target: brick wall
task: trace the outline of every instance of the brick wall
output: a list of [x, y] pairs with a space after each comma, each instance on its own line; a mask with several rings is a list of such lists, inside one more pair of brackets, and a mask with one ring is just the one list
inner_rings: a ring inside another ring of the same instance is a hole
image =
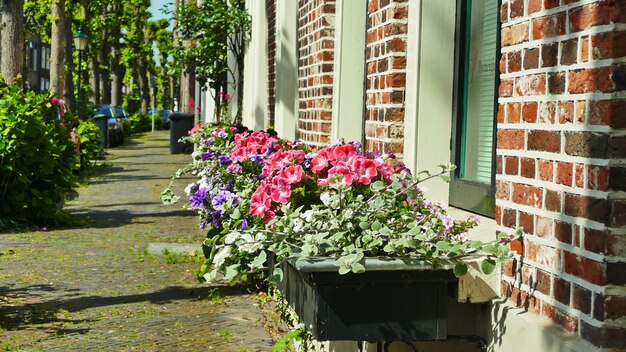
[[502, 33], [501, 82], [499, 93], [498, 127], [497, 131], [496, 220], [502, 229], [523, 226], [528, 232], [523, 244], [515, 246], [521, 256], [504, 266], [503, 288], [515, 303], [531, 311], [548, 317], [597, 346], [626, 348], [626, 299], [624, 287], [626, 283], [626, 174], [626, 34], [626, 2], [614, 0], [581, 1], [567, 0], [504, 0], [501, 7]]
[[406, 74], [406, 49], [408, 10], [408, 4], [406, 0], [370, 0], [368, 4], [367, 41], [366, 61], [367, 65], [366, 94], [366, 122], [365, 127], [366, 149], [371, 151], [376, 150], [385, 152], [392, 151], [401, 155], [403, 148], [404, 101]]
[[299, 102], [298, 137], [309, 145], [326, 145], [330, 140], [330, 134], [332, 125], [332, 99], [333, 91], [335, 0], [299, 0], [298, 17], [298, 94]]
[[267, 95], [268, 99], [267, 104], [266, 126], [274, 126], [275, 120], [275, 108], [276, 86], [276, 56], [277, 52], [276, 41], [276, 0], [266, 0], [265, 7], [266, 5], [267, 23], [267, 70], [268, 74], [267, 79]]

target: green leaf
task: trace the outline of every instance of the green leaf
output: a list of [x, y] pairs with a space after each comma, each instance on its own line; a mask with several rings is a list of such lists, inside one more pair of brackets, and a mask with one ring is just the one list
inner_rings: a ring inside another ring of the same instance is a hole
[[468, 271], [468, 267], [466, 263], [462, 262], [458, 262], [455, 266], [453, 270], [454, 274], [457, 278], [464, 276]]
[[241, 214], [238, 208], [235, 208], [231, 215], [229, 216], [233, 219], [236, 220], [241, 218]]
[[339, 267], [339, 271], [338, 269], [339, 274], [344, 275], [350, 272], [352, 270], [348, 267], [346, 266], [343, 266]]
[[492, 273], [493, 273], [496, 268], [496, 264], [495, 260], [488, 258], [482, 261], [480, 266], [482, 272], [488, 275]]
[[478, 240], [477, 240], [470, 241], [469, 246], [469, 247], [473, 249], [477, 249], [483, 246], [483, 242]]
[[487, 244], [483, 246], [482, 249], [483, 252], [493, 254], [497, 254], [498, 252], [498, 251], [497, 247], [493, 244]]
[[379, 191], [385, 188], [385, 184], [382, 181], [378, 180], [380, 181], [375, 181], [375, 182], [371, 184], [371, 187], [372, 191]]
[[257, 268], [261, 268], [266, 261], [267, 257], [267, 255], [265, 251], [261, 251], [257, 257], [255, 258], [251, 264], [251, 268], [253, 269]]
[[450, 245], [448, 242], [444, 241], [439, 241], [436, 243], [436, 247], [439, 251], [444, 252], [448, 251], [450, 247]]
[[268, 281], [272, 283], [277, 284], [283, 280], [283, 273], [282, 269], [278, 268], [275, 268], [273, 272], [273, 274], [268, 277]]
[[382, 227], [382, 225], [379, 221], [375, 221], [372, 225], [372, 230], [376, 231], [380, 231]]
[[352, 269], [351, 267], [352, 272], [357, 273], [357, 274], [365, 272], [365, 267], [360, 263], [357, 262], [352, 264]]
[[224, 279], [227, 281], [231, 281], [238, 273], [239, 264], [233, 264], [227, 267], [224, 275]]

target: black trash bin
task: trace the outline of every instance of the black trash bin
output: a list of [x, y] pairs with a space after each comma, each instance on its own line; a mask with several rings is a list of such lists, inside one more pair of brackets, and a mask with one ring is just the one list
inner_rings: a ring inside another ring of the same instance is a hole
[[103, 114], [98, 114], [93, 117], [94, 122], [101, 132], [101, 136], [100, 141], [102, 145], [104, 148], [108, 148], [108, 116]]
[[186, 113], [175, 112], [170, 115], [170, 154], [178, 154], [182, 153], [191, 154], [193, 151], [193, 144], [179, 142], [180, 138], [187, 136], [189, 131], [194, 127], [194, 114]]

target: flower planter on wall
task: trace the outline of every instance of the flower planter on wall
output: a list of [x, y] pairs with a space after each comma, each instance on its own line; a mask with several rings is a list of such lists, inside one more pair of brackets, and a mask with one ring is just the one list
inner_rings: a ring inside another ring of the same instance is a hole
[[366, 268], [366, 273], [340, 275], [330, 258], [290, 260], [282, 265], [284, 276], [279, 288], [286, 300], [307, 327], [317, 341], [335, 341], [340, 340], [369, 341], [428, 340], [446, 339], [447, 320], [446, 303], [448, 294], [456, 292], [457, 281], [451, 269], [434, 270], [430, 265], [416, 261], [407, 262], [396, 258], [366, 258], [364, 264]]

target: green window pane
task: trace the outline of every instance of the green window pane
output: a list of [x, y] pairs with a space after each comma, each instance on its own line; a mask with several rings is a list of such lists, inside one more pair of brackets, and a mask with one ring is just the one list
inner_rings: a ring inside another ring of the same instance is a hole
[[467, 12], [469, 17], [466, 22], [464, 59], [465, 73], [463, 80], [464, 87], [463, 94], [461, 142], [461, 150], [459, 164], [459, 177], [463, 179], [489, 185], [491, 184], [493, 169], [493, 140], [496, 88], [497, 63], [498, 17], [499, 8], [497, 0], [473, 0], [468, 2]]

